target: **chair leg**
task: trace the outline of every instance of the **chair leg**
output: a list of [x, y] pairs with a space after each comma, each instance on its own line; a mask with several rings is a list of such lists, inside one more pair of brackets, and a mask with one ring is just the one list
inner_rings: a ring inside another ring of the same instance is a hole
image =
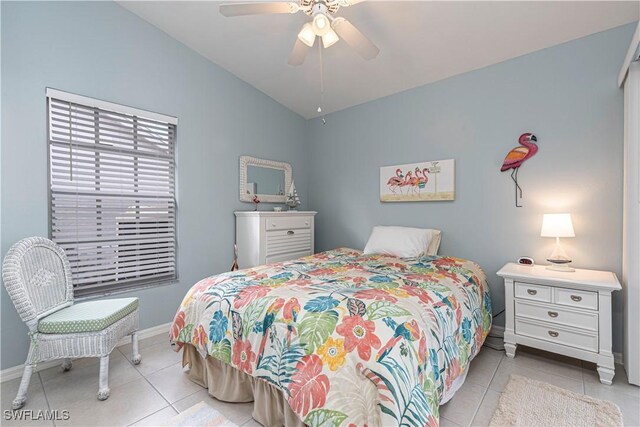
[[108, 399], [110, 394], [110, 390], [108, 386], [108, 381], [109, 359], [109, 355], [105, 355], [100, 357], [100, 362], [99, 385], [99, 390], [97, 396], [98, 400], [104, 400]]
[[22, 408], [25, 404], [27, 400], [27, 395], [31, 377], [33, 370], [33, 366], [28, 360], [25, 364], [23, 375], [20, 384], [18, 392], [16, 397], [12, 403], [12, 408], [15, 410]]
[[72, 362], [70, 358], [64, 358], [62, 364], [62, 370], [65, 372], [71, 370], [72, 366]]
[[139, 355], [138, 340], [138, 332], [136, 331], [131, 334], [132, 348], [132, 361], [134, 365], [136, 365], [140, 364], [141, 360], [142, 359], [140, 353]]

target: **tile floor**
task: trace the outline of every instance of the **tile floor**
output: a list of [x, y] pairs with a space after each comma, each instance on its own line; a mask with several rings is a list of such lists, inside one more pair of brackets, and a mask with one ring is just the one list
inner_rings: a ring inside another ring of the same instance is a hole
[[[90, 426], [97, 425], [124, 426], [158, 426], [176, 414], [203, 400], [218, 410], [233, 422], [242, 426], [254, 426], [258, 425], [251, 417], [252, 403], [234, 404], [220, 402], [210, 397], [206, 390], [188, 380], [180, 365], [180, 355], [170, 349], [163, 334], [140, 341], [140, 350], [144, 361], [137, 367], [130, 363], [130, 345], [120, 347], [112, 353], [110, 364], [110, 378], [111, 396], [106, 402], [98, 402], [95, 397], [98, 385], [98, 359], [84, 359], [75, 361], [72, 371], [63, 374], [57, 366], [33, 375], [26, 409], [66, 409], [70, 411], [70, 420], [56, 421], [55, 425]], [[622, 368], [618, 367], [613, 386], [606, 386], [599, 383], [594, 365], [521, 347], [514, 360], [506, 358], [502, 353], [485, 347], [472, 363], [466, 382], [450, 402], [441, 407], [441, 426], [487, 426], [510, 374], [514, 373], [553, 384], [580, 393], [584, 393], [597, 398], [611, 400], [618, 404], [623, 412], [625, 425], [640, 426], [640, 388], [628, 385]], [[17, 379], [1, 383], [2, 412], [10, 407], [19, 383]], [[54, 425], [50, 422], [8, 421], [1, 417], [0, 425]]]

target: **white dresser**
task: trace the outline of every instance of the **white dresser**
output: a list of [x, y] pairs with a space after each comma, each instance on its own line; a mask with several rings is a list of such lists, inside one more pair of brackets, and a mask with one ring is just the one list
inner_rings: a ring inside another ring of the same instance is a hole
[[514, 358], [518, 343], [524, 345], [596, 363], [601, 383], [611, 384], [614, 374], [614, 360], [612, 352], [612, 315], [611, 292], [622, 289], [616, 276], [613, 272], [576, 269], [575, 272], [560, 272], [549, 270], [544, 266], [524, 266], [509, 262], [497, 274], [504, 278], [506, 323], [505, 327], [504, 344], [507, 357]]
[[282, 212], [264, 211], [236, 211], [236, 242], [238, 249], [238, 263], [240, 269], [249, 268], [260, 265], [290, 260], [314, 254], [314, 217], [317, 212], [309, 211], [286, 211]]

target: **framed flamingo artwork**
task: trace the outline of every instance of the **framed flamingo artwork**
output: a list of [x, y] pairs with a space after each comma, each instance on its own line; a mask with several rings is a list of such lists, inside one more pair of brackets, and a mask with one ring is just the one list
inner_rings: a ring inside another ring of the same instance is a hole
[[447, 201], [455, 200], [455, 162], [454, 159], [431, 161], [392, 166], [380, 167], [380, 202], [387, 202]]

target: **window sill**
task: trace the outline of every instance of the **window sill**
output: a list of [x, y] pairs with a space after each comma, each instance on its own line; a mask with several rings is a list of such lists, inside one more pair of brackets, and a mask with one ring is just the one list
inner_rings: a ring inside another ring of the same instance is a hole
[[164, 281], [142, 285], [130, 287], [124, 287], [119, 289], [111, 290], [78, 296], [74, 296], [74, 302], [80, 302], [90, 300], [103, 298], [117, 295], [121, 294], [130, 293], [147, 290], [153, 288], [163, 287], [173, 285], [178, 283], [180, 279], [173, 279], [168, 281]]

